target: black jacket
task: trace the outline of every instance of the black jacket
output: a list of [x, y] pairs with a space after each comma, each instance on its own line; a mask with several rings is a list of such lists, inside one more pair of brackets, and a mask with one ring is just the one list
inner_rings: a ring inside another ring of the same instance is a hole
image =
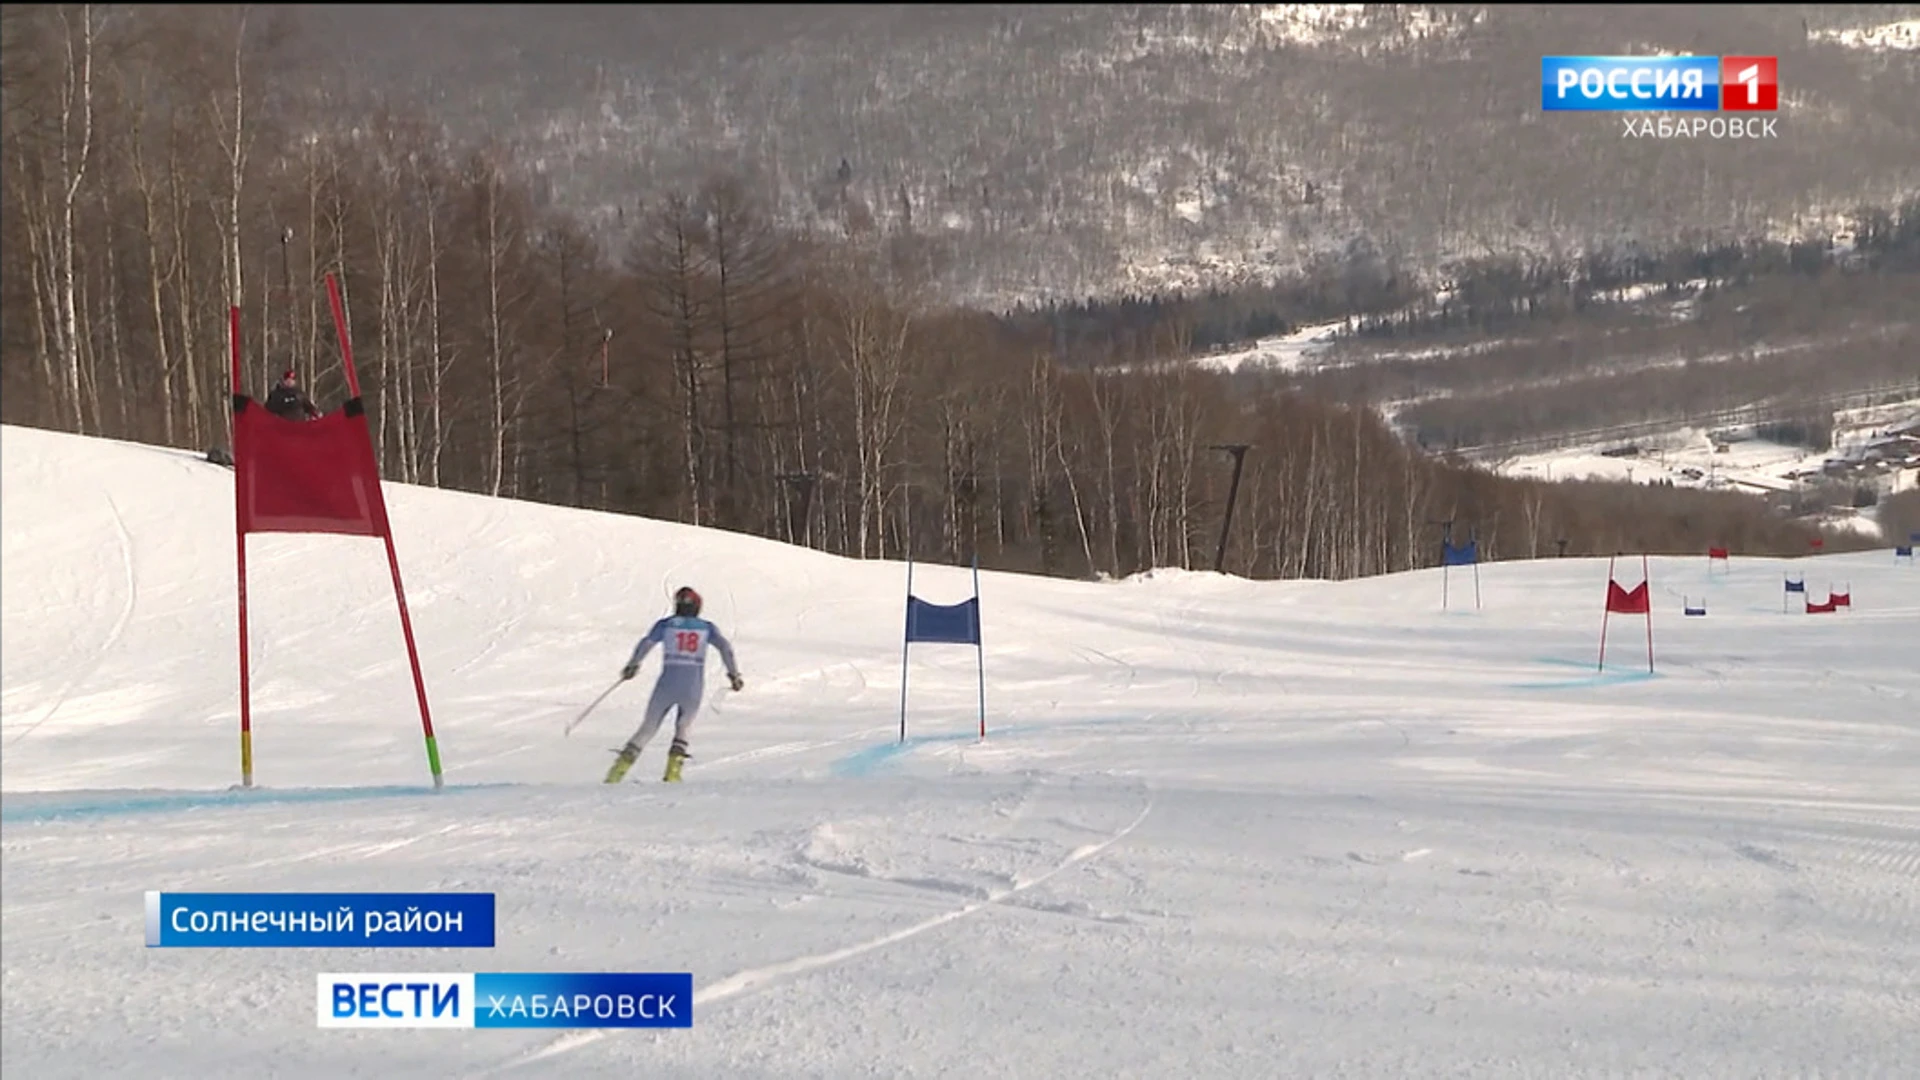
[[317, 419], [321, 414], [304, 392], [295, 386], [277, 385], [270, 393], [264, 403], [265, 408], [270, 412], [290, 420]]

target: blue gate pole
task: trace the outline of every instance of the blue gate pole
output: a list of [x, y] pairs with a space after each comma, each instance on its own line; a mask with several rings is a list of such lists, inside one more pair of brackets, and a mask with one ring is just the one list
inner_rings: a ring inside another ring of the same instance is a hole
[[910, 553], [907, 558], [907, 625], [903, 627], [902, 679], [899, 734], [899, 740], [902, 745], [906, 740], [907, 684], [908, 674], [908, 659], [911, 636], [911, 620], [913, 597], [911, 589], [912, 573]]
[[973, 559], [973, 574], [975, 593], [974, 616], [975, 620], [974, 633], [978, 661], [979, 683], [979, 739], [984, 740], [986, 736], [984, 691], [984, 648], [981, 625], [982, 621], [977, 550]]

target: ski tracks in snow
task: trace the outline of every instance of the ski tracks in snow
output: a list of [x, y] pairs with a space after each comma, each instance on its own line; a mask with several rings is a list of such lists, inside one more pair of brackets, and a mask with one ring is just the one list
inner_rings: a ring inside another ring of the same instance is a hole
[[18, 743], [54, 717], [79, 685], [99, 670], [109, 652], [120, 642], [132, 620], [138, 597], [138, 583], [134, 560], [134, 544], [121, 512], [109, 495], [106, 500], [112, 515], [119, 545], [120, 562], [123, 573], [124, 593], [123, 605], [105, 639], [95, 650], [90, 660], [77, 669], [58, 693], [44, 715], [27, 726], [6, 743], [10, 746]]
[[[512, 582], [513, 596], [511, 603], [504, 605], [501, 616], [493, 621], [483, 644], [466, 659], [453, 667], [449, 674], [461, 674], [490, 661], [513, 641], [532, 611], [538, 610], [536, 599], [524, 578], [517, 578]], [[482, 526], [473, 533], [471, 542], [474, 549], [485, 550], [502, 546], [492, 538], [507, 521], [507, 514], [496, 510]], [[494, 582], [497, 587], [504, 583]]]
[[[896, 730], [895, 725], [889, 724], [864, 729], [850, 734], [823, 740], [810, 740], [771, 744], [748, 750], [711, 758], [702, 765], [702, 772], [724, 766], [732, 766], [790, 756], [840, 746], [852, 742], [867, 742], [879, 735], [890, 734]], [[716, 706], [713, 711], [717, 714], [723, 711]]]
[[1920, 894], [1911, 883], [1920, 880], [1920, 819], [1906, 814], [1853, 813], [1771, 829], [1764, 843], [1737, 841], [1729, 845], [1736, 855], [1789, 876], [1805, 876], [1825, 906], [1897, 938], [1912, 940], [1920, 931]]
[[[696, 1010], [763, 990], [787, 980], [822, 970], [924, 934], [993, 907], [1002, 906], [1019, 895], [1103, 854], [1135, 832], [1149, 817], [1155, 805], [1149, 790], [1141, 809], [1129, 822], [1101, 839], [1075, 847], [1064, 858], [1035, 876], [1015, 875], [1004, 886], [991, 890], [963, 905], [878, 936], [845, 947], [742, 970], [695, 990], [694, 1003]], [[541, 1047], [477, 1075], [492, 1076], [551, 1059], [591, 1044], [620, 1029], [593, 1029], [563, 1034]], [[926, 888], [927, 882], [875, 877], [875, 881]], [[1015, 819], [1025, 815], [1025, 797], [1007, 815]], [[872, 876], [855, 869], [847, 871], [858, 877]], [[812, 863], [816, 869], [836, 869]]]
[[709, 985], [695, 995], [695, 1006], [714, 1004], [761, 988], [783, 978], [809, 973], [916, 936], [1005, 901], [1101, 854], [1130, 835], [1150, 815], [1153, 805], [1150, 799], [1132, 820], [1112, 834], [1098, 841], [1077, 847], [1052, 868], [1032, 877], [1017, 877], [1009, 884], [965, 905], [873, 939], [836, 950], [743, 971]]

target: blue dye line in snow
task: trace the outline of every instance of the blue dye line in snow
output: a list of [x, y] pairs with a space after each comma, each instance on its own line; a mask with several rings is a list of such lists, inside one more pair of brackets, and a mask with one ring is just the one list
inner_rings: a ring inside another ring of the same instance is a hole
[[[904, 742], [890, 741], [855, 751], [835, 760], [829, 767], [831, 774], [840, 778], [861, 778], [892, 765], [914, 751], [928, 746], [971, 742], [978, 738], [974, 731], [966, 731], [910, 737]], [[1630, 669], [1595, 671], [1597, 662], [1549, 656], [1533, 658], [1535, 663], [1585, 671], [1590, 674], [1556, 680], [1507, 684], [1511, 689], [1534, 690], [1563, 690], [1634, 684], [1664, 678], [1664, 674]], [[989, 729], [989, 741], [1041, 732], [1058, 732], [1085, 726], [1116, 723], [1119, 717], [1048, 724], [1029, 724]]]
[[1509, 688], [1531, 690], [1575, 689], [1627, 684], [1650, 681], [1661, 677], [1658, 673], [1638, 670], [1596, 671], [1597, 661], [1593, 663], [1556, 657], [1536, 657], [1535, 662], [1554, 666], [1580, 668], [1593, 673], [1581, 678], [1570, 678], [1549, 682], [1533, 682], [1509, 684]]
[[[962, 743], [978, 741], [977, 731], [970, 731], [910, 737], [904, 742], [890, 741], [853, 752], [834, 761], [829, 767], [832, 775], [842, 778], [864, 777], [895, 762], [905, 755], [928, 745]], [[1040, 732], [1062, 732], [1086, 727], [1113, 724], [1126, 718], [1110, 717], [1058, 722], [1049, 724], [1026, 724], [989, 728], [988, 741], [1019, 737]]]
[[233, 789], [218, 791], [155, 791], [103, 792], [79, 798], [70, 793], [22, 795], [0, 801], [0, 820], [8, 824], [36, 824], [50, 822], [272, 804], [319, 804], [402, 797], [447, 795], [517, 787], [522, 785], [500, 783], [450, 786], [438, 791], [428, 786], [402, 785], [327, 788]]
[[[906, 742], [893, 741], [880, 744], [846, 755], [832, 763], [830, 770], [834, 776], [844, 778], [865, 776], [905, 754], [925, 745], [963, 742], [978, 740], [977, 732], [910, 737]], [[1005, 729], [990, 732], [990, 736], [1010, 734], [1019, 729]]]
[[1545, 690], [1574, 689], [1628, 684], [1653, 680], [1660, 677], [1657, 673], [1643, 672], [1634, 673], [1598, 673], [1586, 678], [1549, 682], [1511, 683], [1510, 688], [1528, 690]]

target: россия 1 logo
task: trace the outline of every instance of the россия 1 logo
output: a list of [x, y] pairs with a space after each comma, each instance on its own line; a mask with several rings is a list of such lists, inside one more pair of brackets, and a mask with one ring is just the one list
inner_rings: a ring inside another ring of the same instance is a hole
[[[1778, 57], [1729, 55], [1668, 57], [1542, 56], [1541, 87], [1543, 111], [1614, 112], [1777, 113], [1779, 106]], [[1776, 117], [1697, 117], [1623, 118], [1627, 136], [1700, 137], [1745, 139], [1777, 137]]]

